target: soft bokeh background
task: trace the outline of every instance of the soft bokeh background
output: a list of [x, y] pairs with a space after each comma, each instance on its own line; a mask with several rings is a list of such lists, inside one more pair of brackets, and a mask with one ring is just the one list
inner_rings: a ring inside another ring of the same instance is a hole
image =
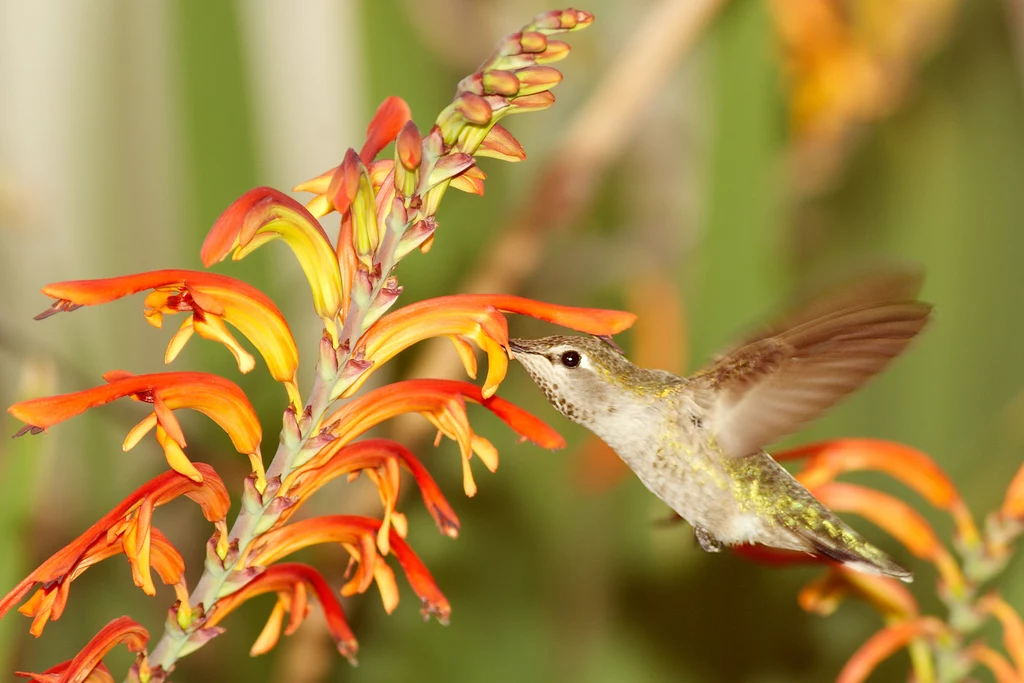
[[[575, 36], [555, 108], [508, 123], [530, 155], [523, 165], [490, 164], [485, 198], [448, 193], [434, 250], [401, 264], [404, 302], [469, 289], [483, 266], [502, 290], [577, 305], [635, 306], [645, 314], [651, 339], [669, 340], [665, 364], [689, 368], [801, 291], [878, 263], [916, 263], [928, 269], [925, 297], [937, 305], [936, 322], [919, 345], [882, 378], [791, 443], [841, 435], [896, 439], [929, 452], [952, 475], [979, 516], [996, 505], [1024, 447], [1024, 224], [1024, 4], [1019, 0], [872, 0], [591, 2], [595, 26]], [[48, 281], [113, 275], [163, 267], [199, 267], [198, 248], [213, 219], [239, 194], [258, 183], [287, 188], [338, 163], [384, 95], [402, 95], [424, 130], [496, 39], [550, 6], [537, 0], [333, 0], [159, 3], [1, 0], [0, 5], [0, 285], [5, 293], [0, 328], [0, 402], [91, 386], [107, 368], [157, 371], [168, 334], [143, 323], [138, 299], [34, 323], [30, 318], [49, 304], [37, 289]], [[666, 510], [633, 479], [592, 492], [584, 432], [555, 415], [516, 367], [500, 391], [558, 426], [573, 445], [555, 454], [520, 445], [484, 415], [477, 424], [503, 454], [498, 475], [480, 475], [478, 497], [462, 499], [454, 447], [418, 447], [463, 518], [459, 541], [439, 537], [416, 499], [407, 500], [413, 543], [454, 605], [451, 625], [422, 624], [412, 594], [387, 618], [372, 593], [347, 603], [363, 663], [354, 670], [335, 654], [315, 618], [260, 660], [245, 655], [273, 603], [267, 596], [228, 620], [228, 632], [180, 664], [176, 681], [522, 681], [826, 681], [879, 623], [869, 608], [851, 603], [827, 620], [800, 612], [794, 595], [815, 569], [770, 569], [700, 552], [688, 528], [654, 526]], [[34, 438], [0, 442], [0, 590], [9, 587], [165, 464], [151, 443], [123, 455], [119, 442], [140, 411], [115, 404]], [[133, 586], [123, 560], [96, 566], [75, 583], [67, 613], [36, 642], [27, 634], [28, 621], [13, 612], [0, 623], [0, 670], [39, 670], [70, 657], [110, 618], [128, 612], [158, 635], [172, 591], [147, 599]], [[248, 280], [270, 294], [290, 316], [302, 349], [313, 349], [319, 334], [301, 273], [284, 249], [273, 247], [217, 269]], [[224, 349], [194, 342], [175, 366], [223, 372], [250, 391], [272, 445], [285, 393], [260, 371], [240, 379]], [[209, 529], [191, 503], [161, 509], [155, 521], [181, 548], [195, 582]], [[240, 482], [248, 466], [207, 422], [188, 420], [192, 458], [213, 462], [227, 482]], [[325, 489], [310, 511], [377, 510], [374, 491], [361, 483]], [[334, 581], [345, 569], [343, 551], [325, 547], [308, 555]], [[932, 568], [910, 562], [920, 575], [914, 589], [927, 609], [937, 609]], [[1024, 577], [1017, 562], [1003, 588], [1011, 604], [1024, 608]], [[509, 229], [528, 236], [514, 249], [494, 251]], [[900, 655], [878, 678], [897, 681], [907, 665]], [[412, 351], [394, 363], [394, 372], [419, 371]], [[547, 328], [514, 319], [514, 334], [542, 334]], [[568, 179], [551, 170], [555, 158], [577, 162]], [[907, 560], [907, 553], [875, 533], [872, 537]], [[107, 662], [123, 669], [129, 659], [120, 651]], [[948, 520], [929, 516], [948, 537]]]

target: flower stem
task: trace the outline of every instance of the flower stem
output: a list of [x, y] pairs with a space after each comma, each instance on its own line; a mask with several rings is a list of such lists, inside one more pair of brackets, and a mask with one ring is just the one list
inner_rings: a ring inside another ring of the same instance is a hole
[[[318, 371], [306, 407], [311, 417], [298, 442], [290, 447], [281, 441], [267, 471], [268, 477], [281, 476], [282, 481], [294, 468], [294, 460], [310, 438], [318, 433], [321, 420], [331, 404], [330, 396], [352, 354], [353, 342], [361, 333], [368, 309], [353, 301], [347, 314], [338, 343], [343, 347], [347, 341], [350, 352], [338, 358], [338, 373], [325, 382]], [[234, 572], [245, 568], [245, 560], [248, 556], [247, 551], [266, 512], [279, 493], [275, 494], [254, 511], [242, 506], [229, 532], [229, 541], [237, 541], [238, 551], [232, 561], [214, 567], [208, 562], [200, 579], [190, 597], [190, 604], [194, 609], [202, 605], [207, 615], [222, 595], [225, 584]], [[160, 667], [165, 674], [170, 672], [189, 644], [190, 636], [203, 624], [200, 618], [193, 627], [183, 630], [174, 628], [172, 618], [149, 657], [149, 665], [154, 669]], [[381, 245], [384, 253], [378, 254], [378, 263], [392, 264], [374, 283], [369, 301], [375, 301], [395, 263], [395, 251], [398, 241], [394, 240]]]

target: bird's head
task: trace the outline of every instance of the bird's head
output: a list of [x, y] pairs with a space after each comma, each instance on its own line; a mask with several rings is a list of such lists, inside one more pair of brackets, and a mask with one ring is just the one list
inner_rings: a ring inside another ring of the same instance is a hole
[[554, 407], [566, 417], [595, 431], [595, 421], [603, 421], [615, 413], [636, 389], [633, 379], [640, 370], [608, 343], [593, 337], [567, 336], [551, 336], [538, 339], [513, 339], [509, 342], [515, 358], [520, 362]]

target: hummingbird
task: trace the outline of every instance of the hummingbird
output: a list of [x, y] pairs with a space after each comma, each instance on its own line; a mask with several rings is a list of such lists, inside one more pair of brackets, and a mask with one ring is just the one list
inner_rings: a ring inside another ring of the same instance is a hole
[[693, 527], [701, 549], [715, 553], [724, 546], [756, 544], [824, 557], [859, 571], [912, 581], [912, 574], [838, 518], [765, 451], [765, 447], [818, 417], [886, 367], [926, 325], [932, 306], [918, 300], [922, 279], [917, 273], [883, 273], [858, 281], [789, 314], [688, 377], [634, 365], [613, 345], [597, 337], [563, 336], [509, 340], [513, 354], [559, 413], [595, 433], [619, 455], [646, 487]]

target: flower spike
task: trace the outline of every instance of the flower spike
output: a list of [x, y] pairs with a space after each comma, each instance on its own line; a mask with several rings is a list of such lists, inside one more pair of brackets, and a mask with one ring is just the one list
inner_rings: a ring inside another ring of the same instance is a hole
[[[31, 618], [33, 634], [63, 614], [72, 582], [93, 564], [121, 553], [127, 558], [133, 581], [147, 594], [155, 593], [153, 570], [178, 598], [168, 612], [164, 634], [146, 659], [146, 634], [129, 621], [113, 622], [78, 658], [31, 678], [41, 681], [112, 681], [100, 658], [120, 638], [141, 655], [127, 678], [136, 683], [164, 682], [180, 660], [223, 631], [220, 621], [254, 594], [275, 593], [278, 599], [251, 652], [263, 654], [302, 623], [312, 598], [320, 602], [339, 651], [354, 662], [357, 645], [337, 597], [320, 574], [303, 564], [276, 563], [290, 552], [317, 543], [339, 544], [350, 556], [342, 597], [365, 592], [376, 583], [386, 613], [396, 609], [399, 593], [389, 555], [395, 556], [428, 615], [447, 623], [451, 606], [406, 540], [408, 521], [398, 507], [403, 469], [409, 471], [440, 531], [454, 537], [460, 529], [456, 514], [423, 464], [405, 446], [379, 438], [353, 442], [376, 424], [400, 413], [418, 412], [459, 446], [466, 494], [476, 492], [469, 461], [475, 454], [491, 472], [498, 468], [497, 448], [471, 428], [466, 404], [482, 404], [522, 436], [550, 449], [565, 446], [562, 438], [542, 421], [494, 395], [511, 359], [505, 313], [519, 312], [605, 336], [631, 325], [631, 314], [562, 307], [501, 295], [445, 298], [410, 307], [385, 318], [403, 291], [393, 269], [412, 250], [428, 251], [436, 234], [438, 205], [449, 186], [482, 196], [487, 175], [477, 164], [479, 156], [518, 161], [526, 157], [521, 145], [497, 122], [508, 114], [544, 109], [555, 101], [550, 92], [563, 76], [549, 65], [568, 55], [568, 45], [550, 37], [588, 25], [593, 17], [582, 11], [547, 12], [499, 45], [477, 73], [461, 82], [449, 107], [423, 132], [413, 123], [408, 105], [396, 96], [384, 99], [370, 123], [364, 143], [349, 150], [339, 165], [297, 187], [315, 195], [306, 207], [277, 190], [260, 186], [241, 196], [216, 219], [203, 244], [200, 258], [207, 267], [230, 256], [237, 261], [268, 241], [283, 239], [296, 256], [310, 284], [314, 307], [324, 326], [315, 357], [313, 389], [304, 401], [296, 384], [298, 352], [283, 314], [258, 290], [225, 276], [182, 270], [162, 270], [116, 278], [56, 283], [43, 290], [56, 301], [44, 316], [144, 292], [147, 322], [161, 328], [165, 315], [184, 314], [164, 353], [169, 364], [194, 334], [224, 344], [244, 374], [255, 368], [255, 355], [235, 337], [240, 332], [258, 349], [274, 378], [286, 385], [289, 401], [268, 481], [260, 452], [262, 429], [249, 401], [235, 383], [196, 371], [135, 376], [122, 370], [105, 373], [106, 386], [17, 403], [8, 410], [26, 425], [18, 434], [37, 433], [90, 408], [124, 397], [150, 405], [144, 417], [124, 438], [126, 451], [152, 430], [172, 470], [151, 481], [39, 567], [0, 601], [0, 616], [14, 606]], [[466, 382], [423, 380], [395, 383], [351, 400], [326, 417], [332, 403], [403, 349], [430, 336], [449, 337], [471, 378], [477, 374], [477, 347], [489, 356], [482, 388]], [[250, 458], [254, 474], [245, 479], [238, 515], [230, 530], [224, 520], [229, 504], [223, 483], [208, 465], [190, 462], [179, 408], [202, 411], [227, 432], [235, 448]], [[202, 576], [190, 593], [182, 557], [153, 524], [154, 509], [180, 494], [194, 498], [215, 526]], [[294, 512], [327, 482], [342, 475], [370, 479], [383, 506], [382, 520], [338, 514], [295, 522]], [[339, 212], [338, 240], [329, 239], [318, 219], [332, 211]]]

